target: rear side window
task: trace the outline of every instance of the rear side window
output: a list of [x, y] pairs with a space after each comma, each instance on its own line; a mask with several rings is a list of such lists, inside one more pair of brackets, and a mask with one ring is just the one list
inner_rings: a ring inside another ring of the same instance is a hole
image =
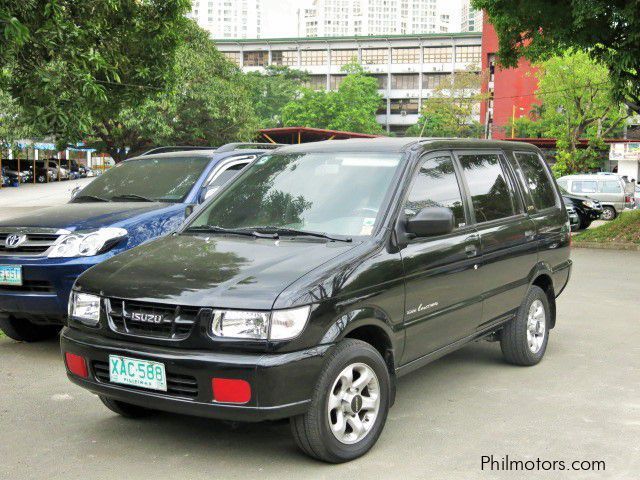
[[426, 159], [416, 175], [405, 202], [404, 209], [405, 215], [409, 218], [415, 215], [421, 210], [428, 207], [445, 207], [451, 209], [454, 215], [456, 227], [463, 227], [466, 223], [461, 193], [451, 157], [446, 155]]
[[596, 193], [597, 189], [597, 181], [572, 181], [572, 193]]
[[599, 192], [604, 193], [621, 193], [622, 189], [621, 185], [616, 181], [602, 181], [598, 182], [599, 188]]
[[556, 206], [556, 196], [552, 181], [547, 172], [540, 158], [537, 154], [533, 153], [516, 152], [515, 156], [520, 167], [522, 178], [526, 185], [531, 195], [534, 205], [537, 210], [541, 210]]
[[459, 157], [472, 199], [476, 222], [480, 223], [513, 216], [516, 212], [512, 190], [508, 182], [507, 177], [497, 154], [478, 154], [468, 155], [464, 154]]

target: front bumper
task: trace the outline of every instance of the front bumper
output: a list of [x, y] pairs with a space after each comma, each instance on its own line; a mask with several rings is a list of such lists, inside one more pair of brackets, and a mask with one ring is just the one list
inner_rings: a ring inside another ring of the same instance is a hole
[[[69, 378], [72, 382], [97, 394], [139, 406], [176, 413], [235, 421], [253, 422], [286, 418], [305, 413], [309, 405], [313, 390], [321, 371], [325, 356], [334, 346], [326, 345], [303, 351], [279, 354], [255, 353], [230, 353], [186, 350], [120, 341], [66, 327], [61, 334], [61, 348], [63, 355], [67, 352], [82, 356], [88, 364], [89, 377], [85, 379], [67, 372]], [[192, 377], [197, 383], [197, 393], [191, 398], [166, 392], [159, 392], [115, 384], [99, 379], [96, 372], [96, 364], [108, 363], [110, 354], [160, 362], [165, 365], [169, 381], [171, 376]], [[248, 403], [241, 405], [217, 403], [213, 401], [211, 382], [213, 377], [244, 380], [251, 385], [251, 398]]]
[[59, 259], [52, 259], [40, 257], [0, 256], [0, 265], [18, 265], [22, 267], [23, 285], [14, 287], [0, 286], [0, 315], [12, 315], [17, 317], [30, 319], [40, 323], [55, 323], [60, 324], [66, 319], [69, 298], [72, 287], [77, 278], [86, 270], [109, 256], [105, 254], [100, 256], [83, 258]]

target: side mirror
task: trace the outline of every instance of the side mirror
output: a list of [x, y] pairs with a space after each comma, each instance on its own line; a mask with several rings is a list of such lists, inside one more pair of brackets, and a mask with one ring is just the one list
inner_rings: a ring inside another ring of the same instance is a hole
[[414, 216], [410, 218], [406, 221], [406, 232], [417, 237], [427, 237], [447, 234], [453, 231], [455, 227], [455, 220], [454, 215], [451, 209], [443, 207], [428, 207], [421, 210]]
[[76, 186], [76, 187], [72, 189], [71, 193], [71, 197], [72, 199], [75, 198], [78, 193], [81, 189], [80, 186]]

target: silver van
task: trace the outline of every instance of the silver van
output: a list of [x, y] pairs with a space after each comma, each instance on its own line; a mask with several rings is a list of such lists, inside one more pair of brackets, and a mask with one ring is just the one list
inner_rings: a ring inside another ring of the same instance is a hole
[[604, 220], [613, 220], [618, 214], [618, 213], [626, 208], [633, 208], [634, 204], [633, 195], [633, 183], [628, 183], [616, 174], [610, 173], [598, 173], [594, 174], [582, 174], [563, 176], [556, 181], [562, 188], [571, 193], [585, 196], [597, 200], [602, 204], [603, 210], [601, 218]]

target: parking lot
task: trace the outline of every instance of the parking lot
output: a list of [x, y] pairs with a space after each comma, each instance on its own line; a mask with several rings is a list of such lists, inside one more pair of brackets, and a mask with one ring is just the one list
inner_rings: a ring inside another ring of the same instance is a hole
[[[164, 414], [138, 421], [121, 418], [106, 410], [95, 397], [67, 381], [56, 342], [28, 345], [0, 337], [0, 479], [36, 478], [156, 478], [222, 479], [243, 478], [279, 479], [285, 476], [298, 479], [373, 478], [419, 478], [444, 479], [495, 478], [636, 478], [640, 467], [640, 358], [638, 308], [640, 285], [640, 253], [577, 249], [572, 254], [576, 266], [567, 290], [558, 301], [558, 326], [552, 333], [546, 358], [537, 368], [512, 367], [503, 362], [498, 344], [480, 341], [399, 380], [397, 400], [380, 441], [368, 455], [347, 465], [329, 466], [309, 459], [297, 451], [286, 423], [243, 425], [235, 427], [215, 421]], [[606, 472], [493, 472], [481, 469], [481, 456], [522, 460], [604, 460]]]

